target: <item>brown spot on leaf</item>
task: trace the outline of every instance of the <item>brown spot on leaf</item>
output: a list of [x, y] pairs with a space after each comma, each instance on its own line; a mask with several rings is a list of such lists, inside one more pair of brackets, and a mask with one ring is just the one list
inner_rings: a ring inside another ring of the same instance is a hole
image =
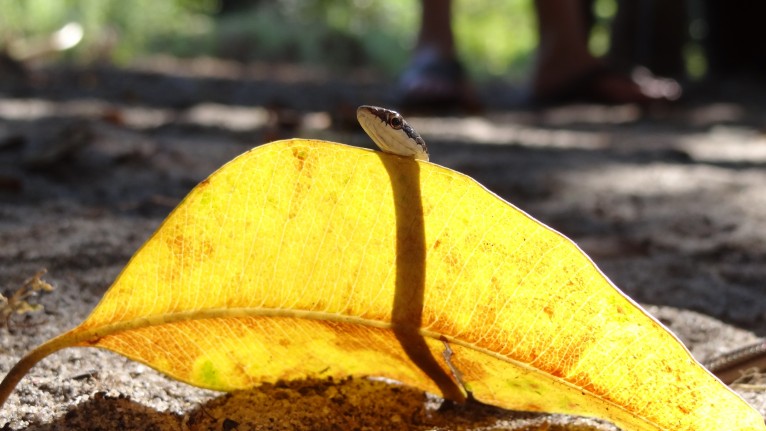
[[295, 164], [298, 171], [302, 171], [304, 167], [306, 159], [307, 159], [308, 155], [307, 149], [303, 147], [292, 147], [292, 153], [295, 160]]
[[180, 268], [194, 266], [211, 258], [215, 251], [215, 244], [202, 238], [190, 239], [182, 234], [178, 234], [168, 239], [168, 245], [175, 256], [184, 265]]

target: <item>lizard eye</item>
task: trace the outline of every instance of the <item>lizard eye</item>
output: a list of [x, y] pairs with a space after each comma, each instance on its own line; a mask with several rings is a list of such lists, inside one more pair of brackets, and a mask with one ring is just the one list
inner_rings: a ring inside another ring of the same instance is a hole
[[398, 114], [389, 118], [389, 119], [388, 123], [390, 127], [397, 130], [401, 129], [403, 125], [403, 119], [400, 114], [399, 116]]

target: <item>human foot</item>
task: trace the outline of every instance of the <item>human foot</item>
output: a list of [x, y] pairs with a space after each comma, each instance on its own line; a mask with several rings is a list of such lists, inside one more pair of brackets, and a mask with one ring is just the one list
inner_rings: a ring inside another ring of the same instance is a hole
[[616, 71], [603, 64], [598, 64], [555, 85], [546, 86], [533, 84], [532, 99], [535, 103], [550, 104], [558, 104], [581, 101], [609, 104], [649, 104], [659, 102], [669, 102], [677, 100], [681, 95], [681, 87], [674, 79], [657, 77], [644, 68], [638, 68], [630, 75]]
[[400, 103], [404, 109], [414, 109], [443, 110], [459, 109], [473, 111], [478, 110], [480, 105], [474, 90], [467, 78], [466, 74], [462, 65], [457, 59], [427, 53], [416, 56], [399, 79]]

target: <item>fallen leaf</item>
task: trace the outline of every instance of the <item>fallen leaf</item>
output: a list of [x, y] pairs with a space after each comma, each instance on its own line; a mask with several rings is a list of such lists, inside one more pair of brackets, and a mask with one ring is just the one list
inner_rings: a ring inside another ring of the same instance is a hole
[[576, 245], [461, 174], [433, 164], [326, 142], [295, 139], [261, 146], [233, 160], [196, 187], [131, 260], [90, 316], [79, 326], [39, 347], [21, 360], [0, 385], [0, 399], [4, 400], [24, 373], [41, 358], [64, 347], [92, 346], [110, 349], [193, 385], [227, 391], [279, 380], [373, 375], [386, 377], [457, 400], [466, 396], [452, 374], [458, 376], [477, 400], [511, 409], [602, 416], [629, 430], [766, 430], [761, 416], [702, 367], [672, 334], [612, 285]]

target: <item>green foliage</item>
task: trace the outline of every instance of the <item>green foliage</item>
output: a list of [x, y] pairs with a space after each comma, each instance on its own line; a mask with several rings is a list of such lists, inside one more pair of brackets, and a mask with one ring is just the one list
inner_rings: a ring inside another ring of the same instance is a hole
[[595, 22], [590, 34], [589, 47], [590, 51], [596, 55], [605, 55], [609, 49], [609, 20], [616, 14], [617, 8], [617, 4], [615, 0], [595, 0], [594, 3]]
[[689, 76], [693, 79], [702, 79], [707, 71], [708, 67], [707, 59], [700, 44], [692, 42], [687, 44], [684, 48], [684, 59]]
[[[81, 44], [72, 51], [70, 57], [79, 62], [103, 60], [124, 64], [143, 56], [159, 53], [184, 56], [217, 55], [244, 60], [285, 61], [320, 63], [338, 69], [366, 64], [393, 76], [405, 66], [414, 43], [420, 18], [419, 2], [415, 0], [311, 0], [261, 1], [254, 10], [218, 15], [221, 0], [4, 0], [0, 5], [0, 43], [17, 38], [27, 38], [51, 33], [72, 20], [84, 26], [85, 36]], [[455, 32], [461, 57], [474, 75], [522, 75], [536, 43], [531, 0], [484, 0], [480, 1], [456, 0], [453, 7]]]
[[83, 41], [72, 53], [77, 60], [105, 59], [125, 63], [148, 52], [148, 48], [153, 40], [170, 36], [179, 39], [193, 36], [210, 30], [210, 18], [183, 6], [185, 2], [201, 5], [206, 2], [199, 0], [171, 1], [141, 0], [122, 1], [114, 0], [7, 0], [0, 7], [0, 26], [3, 30], [2, 37], [4, 41], [20, 37], [26, 38], [48, 34], [74, 20], [83, 26], [85, 34]]
[[351, 4], [345, 1], [328, 0], [306, 1], [285, 0], [277, 2], [264, 2], [258, 8], [231, 16], [225, 16], [217, 20], [215, 34], [218, 53], [228, 57], [236, 57], [248, 60], [287, 61], [299, 61], [317, 63], [340, 69], [361, 65], [368, 65], [390, 73], [396, 73], [406, 62], [417, 27], [417, 7], [413, 10], [411, 2], [398, 0], [387, 2], [377, 2], [358, 0]]
[[532, 2], [528, 0], [486, 0], [482, 1], [458, 0], [453, 7], [454, 31], [460, 55], [474, 74], [513, 75], [517, 77], [525, 72], [530, 62], [531, 56], [537, 43], [536, 26]]
[[[277, 2], [265, 2], [256, 10], [219, 20], [217, 27], [218, 46], [226, 53], [227, 47], [242, 47], [245, 40], [250, 42], [247, 57], [251, 59], [277, 60], [281, 59], [317, 62], [342, 68], [363, 64], [367, 64], [390, 74], [395, 74], [405, 67], [414, 43], [420, 19], [419, 2], [412, 0], [390, 0], [385, 2], [370, 0], [356, 0], [352, 2], [337, 0], [321, 0], [311, 1], [284, 0]], [[459, 0], [453, 5], [454, 29], [460, 56], [473, 74], [479, 77], [490, 75], [506, 75], [519, 76], [523, 74], [536, 44], [536, 37], [531, 2], [527, 0], [498, 1], [494, 0], [473, 1]]]

